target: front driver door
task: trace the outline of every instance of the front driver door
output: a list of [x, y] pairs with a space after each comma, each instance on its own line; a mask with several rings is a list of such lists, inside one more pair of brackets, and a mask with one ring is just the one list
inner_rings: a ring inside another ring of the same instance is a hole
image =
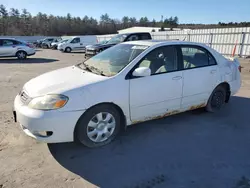
[[71, 42], [72, 51], [73, 50], [79, 50], [80, 48], [80, 38], [76, 37], [78, 38], [74, 38]]
[[135, 68], [140, 67], [149, 67], [151, 70], [151, 76], [145, 77], [131, 77], [130, 82], [130, 112], [132, 122], [142, 121], [151, 119], [160, 116], [173, 113], [180, 109], [182, 93], [182, 89], [183, 81], [182, 71], [179, 71], [177, 52], [176, 48], [173, 46], [163, 46], [155, 49], [150, 52], [137, 64]]

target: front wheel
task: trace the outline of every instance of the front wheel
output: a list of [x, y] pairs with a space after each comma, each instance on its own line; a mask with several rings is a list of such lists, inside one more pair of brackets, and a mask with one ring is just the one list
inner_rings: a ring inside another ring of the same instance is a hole
[[109, 143], [117, 136], [120, 131], [121, 123], [121, 116], [114, 106], [104, 104], [106, 105], [101, 105], [94, 107], [90, 109], [84, 114], [82, 116], [79, 120], [76, 127], [75, 134], [77, 140], [82, 144], [86, 146], [91, 148], [95, 147], [99, 147], [105, 145]]
[[225, 87], [221, 86], [217, 86], [219, 87], [216, 87], [214, 91], [212, 93], [209, 99], [207, 104], [206, 109], [209, 112], [216, 112], [220, 110], [223, 106], [225, 104], [226, 98], [226, 91]]
[[71, 48], [70, 47], [66, 47], [65, 50], [65, 52], [70, 53], [71, 52]]
[[21, 60], [28, 58], [27, 57], [27, 56], [26, 52], [22, 51], [20, 51], [16, 53], [16, 57]]

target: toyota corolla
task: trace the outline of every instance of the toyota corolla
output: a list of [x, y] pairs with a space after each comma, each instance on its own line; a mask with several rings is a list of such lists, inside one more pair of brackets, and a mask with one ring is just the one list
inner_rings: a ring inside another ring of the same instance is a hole
[[96, 147], [104, 145], [113, 140], [124, 127], [137, 123], [163, 117], [198, 108], [204, 108], [210, 112], [215, 112], [221, 109], [241, 87], [240, 65], [237, 60], [229, 60], [216, 51], [203, 44], [180, 41], [135, 41], [118, 44], [79, 64], [49, 72], [32, 79], [26, 83], [15, 99], [13, 113], [25, 133], [39, 141], [50, 143], [77, 141], [89, 147]]

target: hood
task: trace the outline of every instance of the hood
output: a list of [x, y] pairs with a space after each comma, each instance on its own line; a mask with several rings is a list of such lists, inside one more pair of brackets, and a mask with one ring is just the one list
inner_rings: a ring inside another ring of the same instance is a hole
[[30, 97], [34, 97], [43, 95], [48, 94], [61, 94], [65, 92], [91, 84], [100, 81], [107, 79], [109, 77], [105, 77], [91, 73], [74, 66], [70, 66], [72, 67], [68, 67], [56, 70], [46, 73], [34, 78], [29, 81], [24, 85], [24, 89], [28, 94]]
[[55, 45], [59, 44], [59, 42], [52, 42], [51, 45]]
[[117, 44], [96, 44], [92, 45], [89, 45], [85, 48], [89, 49], [88, 48], [98, 49], [103, 48], [107, 48], [115, 45]]

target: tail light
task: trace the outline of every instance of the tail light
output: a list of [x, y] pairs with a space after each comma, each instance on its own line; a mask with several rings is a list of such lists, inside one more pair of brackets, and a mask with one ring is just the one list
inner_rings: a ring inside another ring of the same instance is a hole
[[25, 45], [31, 48], [33, 48], [33, 45], [32, 45], [28, 43]]

